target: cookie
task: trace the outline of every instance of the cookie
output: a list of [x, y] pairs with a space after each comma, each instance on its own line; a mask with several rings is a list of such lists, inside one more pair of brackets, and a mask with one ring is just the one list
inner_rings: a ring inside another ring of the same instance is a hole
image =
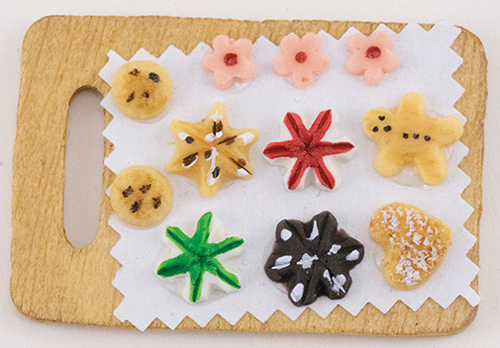
[[237, 179], [249, 179], [253, 177], [253, 168], [249, 162], [249, 149], [258, 139], [260, 132], [256, 129], [235, 129], [230, 127], [227, 120], [225, 107], [218, 101], [212, 107], [209, 113], [204, 120], [198, 123], [191, 123], [175, 120], [171, 121], [170, 128], [176, 140], [176, 151], [167, 166], [167, 172], [186, 176], [196, 181], [200, 194], [205, 198], [210, 198], [217, 192], [224, 183]]
[[115, 103], [122, 112], [130, 118], [143, 120], [150, 119], [159, 115], [165, 108], [171, 97], [173, 88], [170, 76], [166, 69], [154, 62], [150, 61], [131, 61], [122, 65], [116, 72], [113, 77], [111, 88], [112, 95]]
[[347, 73], [353, 75], [363, 75], [366, 82], [369, 86], [377, 86], [381, 84], [384, 78], [385, 73], [395, 71], [399, 64], [399, 56], [391, 49], [392, 43], [390, 34], [386, 32], [381, 31], [374, 33], [368, 37], [360, 33], [354, 34], [347, 39], [347, 48], [349, 51], [349, 55], [344, 64], [344, 68]]
[[191, 238], [189, 237], [177, 227], [173, 226], [167, 226], [166, 235], [182, 252], [181, 254], [162, 262], [158, 267], [156, 273], [163, 278], [168, 278], [184, 274], [189, 273], [190, 281], [187, 293], [182, 294], [188, 301], [194, 303], [201, 299], [206, 300], [212, 289], [213, 283], [204, 283], [204, 274], [208, 272], [224, 283], [218, 289], [229, 291], [232, 289], [240, 289], [241, 287], [238, 277], [234, 274], [226, 270], [217, 257], [218, 257], [240, 247], [245, 241], [238, 237], [228, 237], [221, 241], [214, 243], [209, 242], [211, 228], [210, 227], [213, 215], [211, 212], [207, 212], [198, 220], [196, 230]]
[[443, 182], [447, 176], [447, 164], [443, 148], [450, 146], [459, 140], [463, 133], [463, 125], [458, 118], [451, 116], [432, 118], [425, 112], [424, 98], [417, 93], [411, 92], [405, 95], [397, 106], [391, 110], [380, 107], [368, 111], [363, 118], [363, 129], [366, 135], [378, 145], [378, 153], [374, 162], [375, 169], [383, 176], [390, 177], [397, 175], [406, 165], [415, 166], [424, 183], [428, 185], [437, 185]]
[[302, 189], [312, 182], [317, 188], [331, 190], [335, 188], [339, 179], [338, 174], [334, 178], [335, 167], [332, 156], [346, 153], [354, 149], [354, 145], [347, 140], [335, 142], [331, 142], [326, 139], [333, 123], [332, 110], [327, 110], [319, 113], [311, 127], [307, 129], [299, 115], [290, 112], [286, 114], [283, 122], [286, 128], [282, 128], [281, 136], [285, 141], [269, 142], [262, 153], [270, 163], [283, 165], [286, 169], [284, 180], [288, 190]]
[[303, 89], [311, 87], [315, 83], [318, 76], [328, 70], [329, 66], [329, 58], [321, 52], [321, 40], [319, 36], [312, 32], [308, 32], [301, 39], [292, 33], [287, 35], [281, 40], [280, 45], [281, 55], [275, 58], [273, 62], [273, 69], [275, 73], [284, 77], [291, 77], [291, 82], [294, 87]]
[[453, 232], [449, 226], [433, 216], [412, 205], [401, 203], [392, 203], [380, 207], [375, 211], [370, 221], [370, 235], [374, 242], [383, 248], [384, 252], [382, 271], [387, 282], [395, 288], [403, 290], [412, 290], [422, 285], [433, 275], [443, 261], [451, 242]]
[[132, 225], [139, 226], [151, 226], [163, 220], [168, 214], [172, 205], [172, 190], [169, 181], [156, 169], [146, 166], [131, 166], [118, 174], [111, 187], [110, 198], [112, 208], [120, 219]]
[[283, 283], [288, 292], [288, 297], [295, 306], [302, 306], [314, 303], [319, 296], [326, 296], [331, 299], [339, 299], [345, 297], [352, 284], [352, 280], [349, 271], [362, 261], [364, 254], [364, 247], [360, 242], [350, 236], [343, 230], [338, 228], [337, 220], [330, 212], [326, 211], [314, 216], [312, 220], [305, 223], [297, 220], [283, 220], [277, 225], [273, 250], [265, 265], [265, 272], [270, 279], [275, 282]]
[[216, 88], [220, 90], [226, 90], [233, 86], [235, 82], [243, 81], [248, 81], [256, 76], [257, 70], [257, 64], [251, 59], [252, 47], [252, 42], [248, 39], [239, 39], [235, 41], [224, 35], [219, 35], [213, 41], [213, 51], [206, 54], [202, 59], [202, 67], [207, 71], [213, 73], [213, 81]]

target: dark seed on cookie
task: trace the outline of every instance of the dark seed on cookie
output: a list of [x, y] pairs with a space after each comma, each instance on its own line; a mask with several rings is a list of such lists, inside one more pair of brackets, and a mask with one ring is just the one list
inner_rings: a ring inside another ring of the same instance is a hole
[[149, 80], [150, 78], [153, 82], [157, 83], [161, 80], [160, 79], [159, 75], [153, 72], [149, 73]]
[[392, 127], [389, 125], [388, 125], [383, 128], [385, 132], [388, 132], [392, 130]]
[[147, 184], [149, 185], [143, 185], [140, 189], [140, 191], [144, 194], [149, 191], [150, 187], [151, 189], [151, 184]]
[[137, 212], [141, 209], [142, 205], [142, 200], [141, 200], [134, 202], [134, 203], [131, 207], [131, 209], [132, 213], [136, 213]]
[[190, 137], [192, 136], [187, 136], [185, 139], [186, 143], [190, 144], [194, 142], [194, 138]]
[[192, 164], [197, 158], [198, 153], [195, 153], [188, 156], [183, 159], [183, 166], [187, 167], [188, 166]]
[[212, 152], [211, 150], [207, 150], [208, 151], [205, 151], [204, 156], [207, 160], [208, 159], [211, 157], [212, 153]]
[[379, 128], [375, 126], [372, 130], [374, 132], [378, 132], [379, 130]]
[[418, 139], [419, 138], [419, 134], [415, 134], [414, 132], [413, 137], [414, 139]]
[[430, 141], [431, 139], [431, 137], [426, 135], [424, 138], [425, 141]]
[[138, 76], [139, 72], [135, 67], [133, 70], [129, 72], [129, 74], [134, 76]]
[[144, 91], [142, 95], [143, 97], [148, 98], [150, 97], [149, 93], [146, 91]]
[[409, 138], [409, 134], [407, 133], [403, 133], [403, 138], [408, 139]]
[[219, 177], [220, 173], [220, 167], [217, 166], [212, 173], [213, 178], [215, 179]]
[[380, 115], [379, 117], [378, 115], [378, 117], [380, 121], [384, 121], [385, 120], [385, 116]]
[[128, 97], [127, 99], [127, 103], [132, 101], [133, 100], [135, 96], [135, 92], [132, 92]]
[[237, 137], [237, 135], [230, 137], [225, 139], [221, 141], [216, 145], [219, 145], [225, 143], [226, 145], [230, 145], [230, 144], [234, 143], [234, 142]]
[[154, 209], [158, 209], [159, 207], [162, 203], [161, 198], [159, 197], [155, 198], [153, 198], [153, 205]]
[[242, 158], [239, 158], [237, 161], [239, 164], [243, 166], [246, 165], [246, 160]]
[[221, 121], [219, 121], [218, 123], [217, 121], [216, 128], [216, 132], [221, 132], [223, 128], [223, 125]]
[[122, 192], [122, 194], [125, 198], [132, 194], [133, 192], [133, 190], [131, 186], [128, 186], [128, 188]]

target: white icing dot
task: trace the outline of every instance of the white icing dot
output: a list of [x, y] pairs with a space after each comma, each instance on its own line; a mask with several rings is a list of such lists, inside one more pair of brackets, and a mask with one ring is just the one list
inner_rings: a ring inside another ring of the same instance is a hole
[[327, 255], [329, 255], [336, 254], [341, 248], [341, 246], [337, 244], [333, 244], [329, 251], [328, 251]]
[[237, 171], [238, 176], [246, 176], [248, 173], [245, 169], [241, 168], [238, 168]]
[[219, 114], [217, 109], [216, 111], [212, 116], [211, 114], [211, 119], [215, 121], [219, 120], [217, 119], [222, 119], [223, 117], [223, 115]]
[[332, 288], [332, 291], [334, 291], [339, 295], [341, 290], [344, 294], [346, 292], [344, 288], [342, 287], [345, 285], [346, 281], [346, 277], [342, 274], [336, 275], [338, 276], [331, 277], [329, 271], [325, 270], [323, 274], [323, 277], [327, 279], [329, 283]]
[[302, 283], [298, 283], [293, 289], [290, 294], [291, 299], [295, 302], [297, 302], [302, 298], [304, 289], [304, 285]]
[[289, 230], [284, 228], [284, 229], [281, 230], [281, 235], [280, 233], [281, 238], [283, 241], [287, 241], [292, 236], [292, 232]]
[[189, 135], [186, 133], [182, 132], [181, 131], [178, 135], [179, 138], [184, 141]]
[[285, 268], [289, 266], [292, 259], [292, 256], [287, 255], [277, 258], [275, 261], [275, 265], [271, 268], [277, 270]]
[[221, 130], [220, 132], [216, 132], [216, 134], [210, 133], [206, 135], [205, 139], [207, 142], [211, 142], [218, 138], [222, 137], [223, 133]]
[[316, 220], [313, 220], [313, 228], [311, 232], [311, 234], [309, 238], [306, 239], [310, 240], [314, 240], [317, 237], [319, 236], [319, 232]]
[[306, 252], [298, 263], [297, 261], [297, 265], [301, 265], [303, 269], [307, 269], [311, 268], [313, 261], [318, 260], [318, 256], [314, 255], [312, 257], [308, 254]]
[[331, 278], [334, 284], [333, 283], [332, 291], [335, 291], [339, 295], [341, 290], [344, 293], [346, 293], [345, 289], [342, 287], [344, 286], [346, 282], [346, 277], [342, 274], [340, 274]]
[[359, 256], [360, 255], [358, 250], [353, 250], [351, 253], [346, 256], [346, 260], [349, 261], [354, 261], [358, 260]]
[[237, 137], [243, 140], [243, 144], [246, 145], [250, 143], [254, 140], [255, 137], [253, 133], [251, 132], [245, 132]]

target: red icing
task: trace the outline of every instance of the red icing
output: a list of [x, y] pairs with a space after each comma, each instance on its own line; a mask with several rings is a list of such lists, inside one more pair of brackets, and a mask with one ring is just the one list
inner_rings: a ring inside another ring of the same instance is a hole
[[366, 52], [366, 58], [374, 59], [380, 57], [381, 53], [380, 47], [372, 46], [368, 48]]
[[336, 143], [321, 141], [328, 130], [332, 123], [332, 114], [330, 110], [320, 112], [310, 129], [306, 129], [299, 115], [292, 113], [287, 113], [284, 122], [292, 137], [292, 140], [277, 142], [272, 142], [267, 145], [263, 152], [265, 156], [271, 159], [282, 157], [297, 158], [290, 175], [287, 185], [290, 190], [294, 190], [300, 183], [304, 174], [306, 169], [310, 167], [314, 169], [320, 183], [331, 190], [335, 187], [335, 179], [324, 163], [323, 157], [338, 154], [346, 153], [353, 149], [354, 145], [349, 142], [338, 142]]
[[237, 64], [238, 63], [237, 54], [231, 53], [227, 53], [224, 57], [224, 62], [226, 66], [233, 66]]
[[303, 63], [307, 60], [307, 56], [306, 52], [302, 51], [299, 51], [295, 56], [295, 60], [299, 63]]

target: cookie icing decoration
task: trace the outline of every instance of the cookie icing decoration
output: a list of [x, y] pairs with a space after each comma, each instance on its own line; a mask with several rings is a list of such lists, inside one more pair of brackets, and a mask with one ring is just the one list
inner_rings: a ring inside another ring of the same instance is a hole
[[375, 169], [383, 176], [390, 177], [397, 175], [407, 164], [415, 166], [424, 183], [428, 185], [437, 185], [443, 182], [447, 176], [447, 164], [443, 148], [450, 146], [459, 140], [463, 133], [463, 125], [458, 118], [451, 116], [432, 118], [425, 112], [424, 98], [417, 93], [411, 92], [405, 95], [397, 106], [391, 110], [380, 107], [368, 111], [363, 118], [363, 129], [366, 135], [378, 145], [378, 153], [374, 162]]
[[401, 203], [391, 203], [379, 207], [374, 213], [370, 222], [370, 235], [374, 242], [383, 248], [384, 252], [382, 271], [386, 280], [391, 286], [403, 290], [412, 290], [422, 285], [434, 274], [442, 262], [449, 248], [452, 237], [452, 231], [449, 226], [433, 216], [412, 205]]
[[312, 220], [305, 223], [295, 220], [282, 220], [277, 226], [275, 235], [276, 239], [273, 250], [265, 265], [265, 272], [270, 279], [275, 282], [283, 283], [288, 292], [289, 298], [294, 305], [299, 306], [309, 305], [321, 296], [326, 296], [331, 299], [339, 299], [345, 297], [352, 284], [352, 280], [349, 271], [362, 261], [364, 254], [364, 247], [360, 242], [350, 236], [343, 230], [338, 228], [337, 220], [330, 212], [326, 211], [314, 216]]
[[167, 70], [157, 63], [150, 61], [131, 61], [122, 65], [114, 74], [111, 86], [111, 90], [114, 102], [123, 113], [130, 118], [144, 120], [153, 118], [159, 115], [165, 108], [172, 95], [173, 87], [171, 78]]
[[220, 90], [225, 90], [230, 88], [236, 81], [248, 81], [255, 77], [257, 71], [257, 67], [255, 63], [251, 58], [252, 48], [252, 42], [248, 39], [243, 39], [233, 40], [224, 35], [219, 35], [213, 41], [213, 51], [205, 55], [202, 59], [202, 67], [207, 71], [213, 73], [213, 79], [215, 87]]
[[151, 167], [145, 166], [131, 166], [118, 174], [111, 187], [110, 194], [111, 207], [120, 219], [132, 225], [139, 226], [151, 226], [165, 219], [169, 212], [172, 205], [173, 194], [169, 181], [157, 170]]
[[[329, 131], [333, 123], [332, 110], [327, 110], [319, 113], [311, 127], [307, 129], [299, 115], [290, 112], [286, 114], [283, 122], [286, 128], [281, 130], [281, 138], [286, 139], [282, 141], [271, 142], [267, 144], [263, 152], [264, 156], [273, 164], [277, 164], [285, 166], [287, 170], [284, 176], [284, 180], [288, 190], [302, 189], [312, 181], [317, 188], [331, 190], [336, 187], [336, 182], [340, 179], [332, 174], [335, 170], [332, 155], [344, 154], [350, 151], [354, 148], [353, 144], [347, 140], [335, 142], [331, 142], [324, 139]], [[314, 175], [310, 170], [314, 170]]]
[[217, 192], [224, 183], [236, 179], [250, 179], [253, 175], [253, 169], [249, 162], [249, 149], [258, 139], [260, 132], [256, 129], [234, 129], [230, 127], [227, 120], [225, 107], [218, 101], [212, 107], [206, 118], [198, 123], [191, 123], [175, 120], [171, 121], [170, 128], [176, 139], [176, 151], [167, 166], [167, 172], [183, 175], [196, 181], [200, 194], [205, 198], [210, 198]]
[[316, 81], [317, 76], [327, 71], [329, 67], [329, 58], [321, 52], [321, 39], [314, 33], [308, 32], [301, 39], [292, 33], [284, 37], [280, 43], [281, 55], [275, 58], [273, 62], [273, 69], [275, 73], [284, 77], [290, 76], [292, 85], [297, 88], [303, 89], [311, 87]]
[[[212, 243], [208, 242], [210, 235], [210, 226], [213, 215], [211, 212], [207, 212], [198, 220], [196, 230], [191, 238], [189, 237], [177, 227], [173, 226], [166, 227], [166, 236], [183, 252], [179, 255], [162, 262], [157, 269], [156, 273], [160, 276], [166, 278], [188, 273], [190, 278], [190, 287], [188, 300], [193, 303], [197, 302], [202, 296], [202, 292], [204, 285], [204, 274], [207, 272], [216, 277], [226, 284], [235, 289], [240, 289], [241, 287], [238, 277], [234, 274], [226, 270], [217, 257], [241, 246], [245, 241], [238, 237], [228, 237], [217, 243]], [[210, 292], [210, 288], [204, 292]]]
[[363, 75], [366, 82], [369, 86], [377, 86], [381, 84], [385, 74], [393, 71], [399, 66], [399, 56], [391, 49], [392, 43], [390, 33], [379, 31], [368, 37], [360, 33], [354, 34], [347, 39], [347, 48], [349, 52], [349, 56], [346, 60], [344, 64], [345, 71], [351, 75]]

